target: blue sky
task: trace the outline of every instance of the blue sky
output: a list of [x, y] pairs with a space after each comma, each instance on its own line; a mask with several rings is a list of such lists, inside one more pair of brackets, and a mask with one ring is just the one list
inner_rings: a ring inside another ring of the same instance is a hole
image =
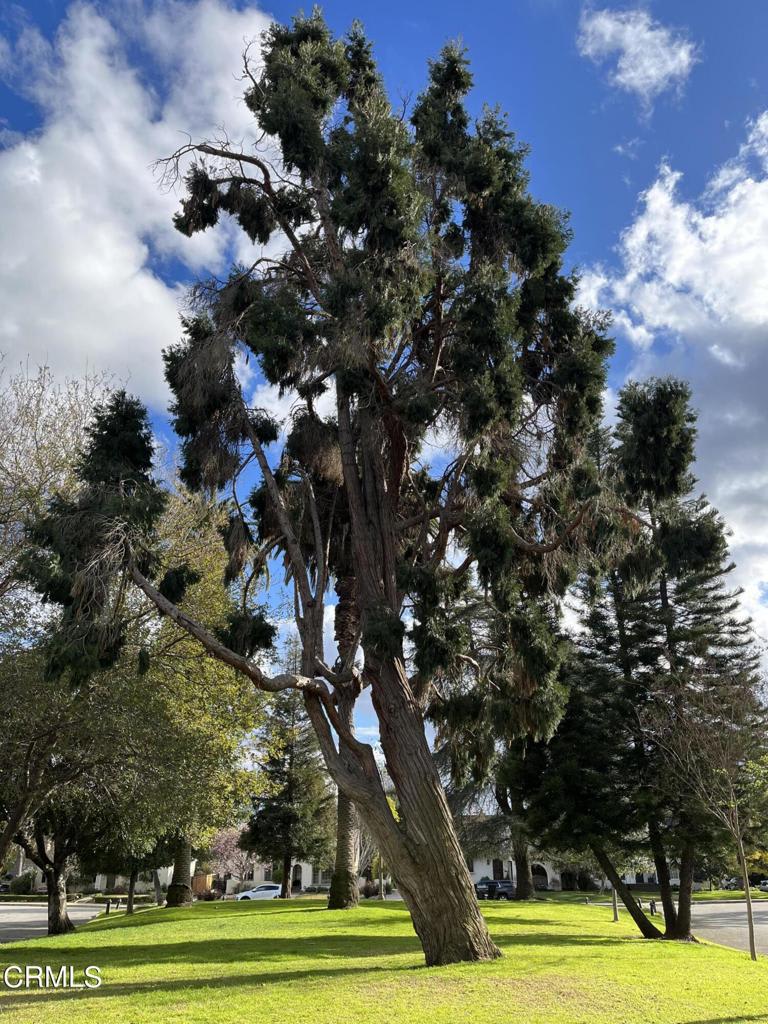
[[[468, 49], [475, 78], [472, 105], [498, 104], [508, 112], [511, 126], [530, 147], [531, 189], [537, 197], [571, 211], [574, 239], [569, 258], [583, 273], [582, 301], [614, 310], [617, 343], [607, 407], [626, 376], [671, 372], [690, 378], [700, 415], [699, 478], [734, 530], [732, 545], [747, 606], [763, 636], [768, 632], [768, 461], [765, 457], [768, 323], [768, 5], [758, 0], [716, 0], [581, 4], [578, 0], [508, 0], [504, 3], [411, 2], [357, 3], [343, 1], [323, 5], [331, 26], [342, 32], [356, 16], [365, 22], [393, 99], [415, 97], [425, 82], [426, 61], [448, 40], [461, 39]], [[5, 208], [0, 223], [0, 349], [14, 362], [47, 360], [58, 374], [107, 369], [151, 403], [159, 433], [166, 433], [159, 349], [174, 339], [182, 291], [197, 275], [222, 270], [240, 241], [225, 227], [205, 238], [185, 239], [169, 227], [176, 198], [159, 189], [149, 164], [178, 144], [180, 130], [202, 137], [224, 123], [247, 138], [249, 126], [236, 77], [243, 38], [255, 36], [272, 18], [287, 20], [295, 6], [281, 1], [262, 8], [218, 0], [140, 0], [73, 4], [50, 0], [17, 5], [0, 2], [0, 182]], [[281, 411], [288, 409], [262, 388], [259, 399]]]

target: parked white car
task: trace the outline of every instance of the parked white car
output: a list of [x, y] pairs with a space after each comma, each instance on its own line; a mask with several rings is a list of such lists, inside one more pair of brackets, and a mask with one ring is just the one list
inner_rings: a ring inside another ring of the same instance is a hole
[[273, 899], [279, 898], [281, 886], [275, 883], [265, 883], [248, 890], [237, 894], [236, 900], [250, 900]]

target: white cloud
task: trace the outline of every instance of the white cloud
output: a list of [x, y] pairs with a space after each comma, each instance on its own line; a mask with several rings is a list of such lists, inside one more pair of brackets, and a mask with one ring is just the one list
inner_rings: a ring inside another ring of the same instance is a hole
[[210, 135], [225, 122], [233, 138], [250, 140], [250, 120], [240, 98], [243, 89], [237, 78], [245, 39], [256, 37], [269, 22], [257, 9], [233, 10], [222, 0], [130, 0], [108, 11], [94, 3], [73, 4], [52, 43], [26, 23], [12, 43], [0, 38], [0, 72], [41, 111], [41, 128], [23, 138], [6, 133], [6, 148], [0, 151], [0, 190], [4, 196], [0, 236], [0, 350], [19, 360], [47, 361], [56, 373], [80, 374], [85, 368], [110, 370], [155, 406], [165, 401], [160, 350], [178, 337], [178, 309], [183, 289], [163, 280], [157, 270], [164, 260], [173, 260], [178, 279], [224, 268], [232, 241], [241, 246], [241, 235], [228, 224], [189, 240], [176, 232], [170, 221], [179, 197], [159, 188], [151, 163], [177, 148], [187, 130], [193, 137]]
[[646, 113], [650, 112], [653, 103], [659, 95], [671, 89], [681, 89], [698, 59], [695, 46], [682, 31], [671, 29], [652, 19], [649, 13], [641, 9], [623, 11], [586, 9], [582, 12], [577, 41], [578, 52], [598, 65], [615, 58], [608, 78], [617, 88], [634, 94], [639, 98]]
[[638, 214], [620, 238], [618, 270], [596, 267], [583, 275], [580, 298], [587, 305], [613, 308], [617, 333], [630, 341], [635, 355], [629, 376], [640, 377], [670, 373], [690, 381], [699, 418], [697, 472], [701, 486], [732, 528], [731, 548], [738, 567], [734, 579], [745, 589], [744, 604], [762, 635], [768, 638], [768, 608], [762, 588], [768, 580], [768, 404], [768, 248], [768, 111], [747, 125], [747, 137], [736, 156], [713, 174], [705, 191], [695, 202], [680, 196], [681, 175], [665, 164], [642, 198]]

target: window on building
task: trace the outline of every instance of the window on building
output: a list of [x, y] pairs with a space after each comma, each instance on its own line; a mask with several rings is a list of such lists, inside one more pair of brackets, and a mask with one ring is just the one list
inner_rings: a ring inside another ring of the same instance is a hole
[[264, 881], [272, 881], [272, 865], [264, 865]]
[[474, 870], [474, 862], [472, 857], [466, 857], [466, 864], [469, 872], [472, 873]]

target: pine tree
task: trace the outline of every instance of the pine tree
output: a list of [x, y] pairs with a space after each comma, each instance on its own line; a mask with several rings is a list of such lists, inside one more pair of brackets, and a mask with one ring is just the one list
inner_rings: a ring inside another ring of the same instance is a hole
[[281, 898], [290, 898], [292, 865], [297, 860], [311, 861], [322, 865], [332, 858], [334, 828], [333, 797], [309, 719], [298, 691], [289, 691], [275, 698], [266, 722], [260, 733], [260, 745], [264, 755], [260, 763], [260, 792], [252, 796], [253, 812], [240, 844], [268, 863], [278, 862], [282, 869]]
[[[625, 504], [620, 508], [627, 534], [611, 560], [581, 580], [582, 630], [574, 639], [575, 653], [568, 666], [569, 704], [553, 742], [542, 752], [542, 780], [531, 779], [530, 796], [538, 825], [553, 842], [571, 835], [572, 844], [590, 848], [613, 881], [616, 876], [606, 849], [647, 850], [654, 860], [665, 914], [665, 938], [689, 939], [694, 860], [722, 841], [701, 807], [671, 773], [662, 752], [665, 730], [673, 733], [705, 691], [723, 701], [756, 701], [756, 653], [749, 623], [739, 614], [738, 593], [728, 589], [729, 563], [724, 523], [703, 498], [691, 496], [695, 430], [687, 386], [674, 380], [653, 380], [643, 385], [631, 384], [621, 392], [615, 446], [600, 440], [602, 466]], [[680, 867], [679, 905], [673, 899], [670, 878], [672, 860]], [[643, 933], [652, 938], [656, 930], [630, 907]]]

